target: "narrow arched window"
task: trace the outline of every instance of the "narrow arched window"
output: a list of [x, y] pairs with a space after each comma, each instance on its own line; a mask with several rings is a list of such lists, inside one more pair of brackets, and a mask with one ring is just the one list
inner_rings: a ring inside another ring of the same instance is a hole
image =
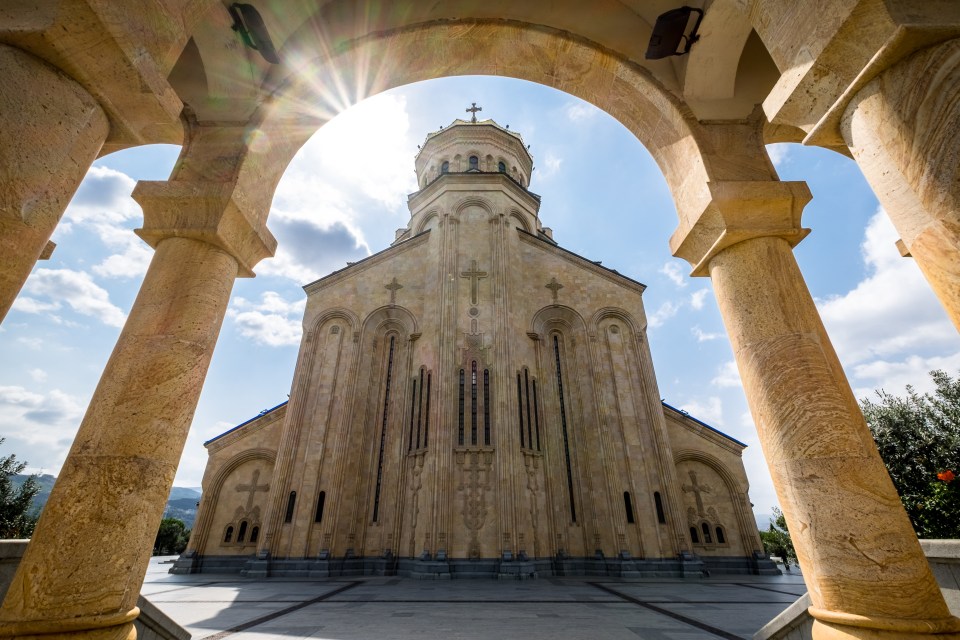
[[718, 544], [725, 544], [725, 537], [722, 528], [718, 526], [715, 531], [716, 535], [716, 539]]
[[654, 492], [654, 498], [657, 517], [659, 523], [664, 524], [666, 523], [664, 510], [661, 496], [659, 492]]
[[321, 491], [318, 497], [317, 506], [315, 516], [315, 523], [320, 523], [322, 520], [325, 501], [325, 491]]
[[506, 166], [504, 162], [500, 161], [499, 163], [498, 161], [498, 171], [501, 173], [506, 173]]
[[477, 365], [476, 361], [472, 361], [471, 370], [471, 445], [477, 445], [478, 426], [477, 422], [478, 412], [478, 392]]
[[539, 420], [537, 385], [535, 378], [532, 383], [533, 393], [534, 418], [536, 442], [536, 451], [541, 451], [540, 439]]
[[410, 425], [409, 426], [409, 436], [408, 451], [412, 451], [415, 445], [414, 432], [414, 425], [416, 416], [417, 402], [417, 381], [414, 377], [412, 384], [413, 390], [411, 400]]
[[383, 464], [385, 452], [385, 444], [390, 403], [390, 396], [392, 380], [392, 373], [396, 336], [391, 334], [390, 338], [384, 387], [384, 395], [377, 469], [372, 518], [372, 522], [378, 522], [379, 508], [382, 487], [383, 473]]
[[527, 427], [527, 441], [531, 450], [533, 447], [533, 438], [532, 427], [531, 406], [530, 393], [529, 376], [529, 372], [527, 368], [524, 368], [523, 372], [524, 376], [524, 384]]
[[447, 161], [443, 161], [441, 167], [441, 174], [445, 174], [449, 173], [449, 162]]
[[234, 529], [233, 526], [228, 526], [225, 533], [224, 540], [225, 543], [231, 543], [233, 538]]
[[465, 399], [464, 395], [465, 391], [465, 373], [463, 369], [459, 369], [459, 402], [458, 425], [458, 443], [460, 446], [464, 445], [464, 409]]
[[479, 158], [476, 156], [469, 156], [469, 170], [479, 170]]
[[251, 529], [250, 540], [251, 543], [255, 543], [258, 541], [259, 531], [259, 527], [255, 526]]
[[692, 541], [695, 545], [699, 543], [699, 536], [696, 527], [690, 527], [690, 533]]
[[428, 445], [428, 439], [430, 416], [430, 397], [432, 377], [432, 373], [427, 373], [427, 384], [426, 391], [424, 427], [423, 438], [423, 446], [425, 449]]
[[630, 494], [627, 490], [623, 494], [627, 522], [631, 524], [635, 522], [634, 515], [633, 507]]
[[484, 424], [484, 445], [490, 446], [491, 441], [490, 407], [489, 374], [489, 370], [485, 368], [483, 373], [484, 381], [483, 379]]
[[296, 498], [296, 492], [292, 491], [289, 495], [288, 500], [285, 516], [284, 523], [291, 523], [293, 518], [295, 506]]
[[245, 539], [247, 527], [248, 525], [247, 521], [242, 521], [239, 526], [237, 538], [237, 543], [243, 543]]
[[710, 528], [708, 524], [704, 522], [700, 525], [703, 533], [704, 544], [710, 544], [712, 541], [711, 535]]
[[523, 408], [522, 385], [521, 375], [518, 371], [517, 378], [517, 391], [518, 413], [520, 440], [521, 448], [525, 447], [524, 416]]

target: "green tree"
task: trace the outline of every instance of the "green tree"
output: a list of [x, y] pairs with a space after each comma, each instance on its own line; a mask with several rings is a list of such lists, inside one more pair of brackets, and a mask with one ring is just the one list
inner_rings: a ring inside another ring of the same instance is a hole
[[[18, 487], [14, 487], [12, 478], [23, 471], [28, 463], [24, 461], [17, 461], [15, 454], [0, 458], [0, 538], [7, 539], [28, 538], [32, 535], [36, 522], [37, 517], [30, 513], [30, 505], [33, 498], [40, 489], [36, 476], [30, 476]], [[4, 442], [5, 438], [0, 438], [0, 445]]]
[[778, 507], [773, 507], [773, 518], [770, 522], [768, 531], [760, 531], [760, 536], [767, 556], [776, 556], [783, 559], [785, 566], [789, 571], [791, 561], [796, 562], [796, 555], [784, 515]]
[[943, 371], [936, 370], [929, 373], [935, 384], [933, 393], [919, 394], [908, 385], [906, 397], [898, 397], [881, 390], [876, 391], [877, 400], [861, 399], [861, 408], [890, 476], [916, 532], [920, 538], [960, 538], [960, 482], [954, 479], [960, 472], [960, 378], [954, 379]]
[[155, 541], [153, 552], [155, 555], [176, 554], [180, 553], [185, 549], [189, 539], [190, 531], [186, 529], [183, 521], [175, 518], [165, 518], [161, 521]]

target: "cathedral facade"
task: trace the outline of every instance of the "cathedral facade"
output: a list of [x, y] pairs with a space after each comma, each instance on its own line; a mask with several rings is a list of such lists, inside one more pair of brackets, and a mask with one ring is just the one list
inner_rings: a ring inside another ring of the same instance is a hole
[[289, 401], [205, 443], [209, 454], [198, 515], [189, 546], [172, 571], [239, 571], [249, 576], [286, 575], [314, 576], [398, 573], [423, 577], [518, 576], [553, 574], [686, 575], [703, 571], [770, 572], [753, 518], [741, 455], [744, 445], [661, 401], [646, 335], [644, 285], [562, 248], [539, 219], [540, 197], [529, 190], [534, 161], [520, 135], [489, 120], [479, 121], [460, 120], [428, 136], [415, 160], [419, 190], [409, 197], [410, 221], [389, 248], [308, 285], [303, 337]]

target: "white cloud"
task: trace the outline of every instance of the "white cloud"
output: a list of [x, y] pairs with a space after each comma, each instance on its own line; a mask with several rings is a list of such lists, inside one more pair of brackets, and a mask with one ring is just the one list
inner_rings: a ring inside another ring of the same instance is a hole
[[723, 388], [726, 387], [740, 387], [742, 383], [735, 361], [732, 360], [725, 363], [718, 369], [717, 374], [711, 381], [712, 385]]
[[697, 339], [698, 342], [703, 342], [718, 339], [725, 335], [721, 333], [712, 333], [705, 332], [698, 326], [694, 326], [691, 331]]
[[648, 324], [650, 328], [655, 328], [661, 326], [669, 319], [676, 315], [680, 308], [680, 306], [669, 301], [664, 303], [652, 314], [648, 318]]
[[558, 173], [563, 162], [563, 158], [558, 156], [551, 151], [547, 151], [544, 156], [543, 163], [537, 167], [536, 177], [547, 179]]
[[39, 338], [18, 337], [16, 341], [21, 344], [33, 350], [40, 350], [43, 346], [43, 340]]
[[702, 289], [693, 293], [690, 298], [690, 304], [693, 309], [700, 310], [704, 307], [705, 301], [710, 292], [710, 289]]
[[30, 313], [37, 313], [59, 307], [60, 303], [65, 303], [77, 313], [96, 318], [109, 326], [122, 327], [127, 318], [122, 310], [110, 302], [108, 292], [95, 283], [88, 273], [69, 269], [55, 269], [39, 268], [30, 276], [23, 287], [23, 291], [30, 295], [48, 297], [50, 301], [40, 302], [32, 297], [25, 307], [17, 306], [18, 310]]
[[894, 245], [898, 235], [884, 212], [880, 210], [869, 220], [861, 250], [868, 272], [867, 277], [848, 293], [817, 301], [824, 323], [841, 360], [846, 367], [876, 359], [893, 357], [926, 349], [940, 352], [960, 350], [957, 333], [914, 261], [900, 256]]
[[85, 408], [78, 399], [57, 389], [44, 393], [39, 393], [20, 386], [0, 386], [0, 432], [9, 440], [4, 445], [17, 453], [18, 457], [28, 462], [52, 464], [58, 467], [44, 469], [49, 473], [57, 473], [59, 466], [65, 458], [77, 430]]
[[682, 288], [687, 286], [688, 282], [679, 265], [675, 262], [667, 262], [657, 271], [663, 274], [677, 286]]
[[28, 374], [34, 381], [43, 383], [42, 382], [46, 381], [48, 374], [44, 370], [37, 368], [28, 370]]
[[227, 316], [232, 319], [241, 335], [263, 345], [275, 347], [298, 345], [302, 334], [301, 322], [306, 302], [305, 298], [295, 301], [287, 301], [275, 292], [269, 291], [262, 294], [260, 303], [254, 303], [240, 297], [234, 298], [227, 312]]
[[93, 226], [104, 243], [110, 249], [119, 249], [120, 253], [110, 255], [92, 268], [95, 273], [101, 276], [109, 278], [128, 278], [144, 276], [154, 253], [152, 249], [128, 228], [114, 226], [107, 224], [100, 223]]
[[579, 100], [569, 102], [564, 108], [564, 112], [567, 118], [572, 122], [579, 123], [594, 118], [600, 113], [599, 109], [588, 103]]
[[723, 425], [723, 405], [721, 399], [715, 395], [710, 397], [693, 400], [681, 404], [680, 408], [699, 420], [712, 426], [718, 427]]
[[35, 299], [28, 296], [20, 295], [15, 300], [11, 308], [26, 313], [39, 314], [58, 310], [62, 307], [58, 301], [44, 302]]
[[351, 107], [324, 126], [301, 148], [278, 185], [268, 225], [278, 240], [277, 257], [262, 261], [257, 268], [258, 273], [286, 277], [299, 284], [304, 284], [373, 253], [362, 229], [367, 229], [376, 236], [377, 250], [383, 249], [393, 238], [393, 231], [409, 222], [406, 197], [418, 188], [411, 160], [418, 141], [411, 133], [406, 101], [402, 96], [380, 94]]
[[791, 143], [776, 143], [772, 144], [766, 145], [766, 149], [771, 161], [775, 167], [780, 168], [790, 162], [790, 157]]
[[956, 353], [929, 357], [909, 356], [899, 361], [892, 361], [879, 359], [853, 367], [853, 377], [859, 386], [853, 390], [858, 399], [867, 398], [874, 399], [874, 391], [879, 388], [895, 395], [905, 396], [907, 385], [911, 385], [916, 391], [921, 393], [934, 391], [935, 386], [928, 373], [933, 370], [941, 369], [955, 376], [960, 367], [960, 350]]
[[142, 211], [137, 203], [129, 197], [136, 183], [134, 179], [119, 171], [106, 167], [95, 166], [90, 168], [65, 211], [60, 227], [65, 223], [115, 224], [124, 222], [140, 216]]

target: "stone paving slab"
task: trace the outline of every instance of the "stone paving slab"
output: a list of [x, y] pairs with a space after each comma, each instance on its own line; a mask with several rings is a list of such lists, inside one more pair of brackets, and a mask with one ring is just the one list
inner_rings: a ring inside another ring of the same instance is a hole
[[396, 577], [365, 577], [322, 580], [281, 578], [251, 581], [234, 575], [201, 574], [172, 576], [166, 573], [170, 565], [153, 560], [142, 591], [162, 611], [192, 632], [194, 640], [358, 640], [395, 638], [399, 640], [507, 640], [518, 637], [527, 640], [677, 640], [750, 638], [753, 633], [791, 604], [806, 589], [799, 575], [718, 577], [696, 580], [549, 577], [523, 581], [469, 580], [425, 581]]

